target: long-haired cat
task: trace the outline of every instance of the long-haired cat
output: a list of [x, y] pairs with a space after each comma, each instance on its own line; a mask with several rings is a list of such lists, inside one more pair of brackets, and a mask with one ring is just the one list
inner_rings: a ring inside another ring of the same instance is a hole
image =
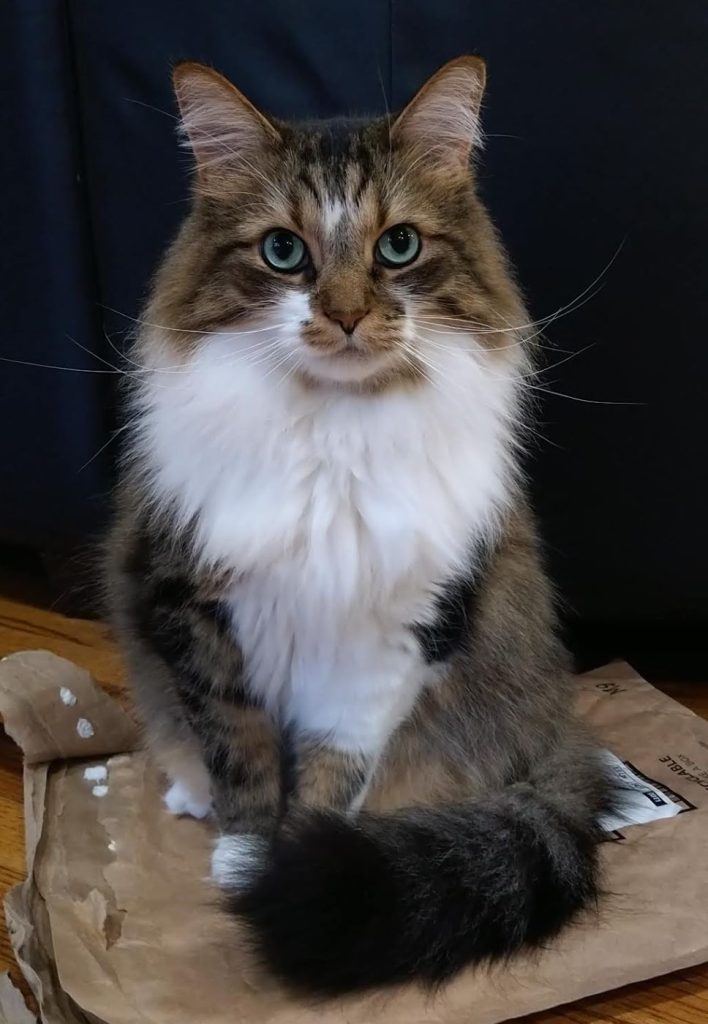
[[196, 165], [192, 210], [158, 273], [133, 354], [136, 369], [128, 398], [131, 427], [110, 547], [109, 582], [114, 620], [123, 642], [150, 743], [171, 782], [165, 800], [173, 813], [214, 814], [220, 832], [212, 872], [274, 973], [296, 989], [331, 994], [415, 978], [436, 985], [464, 966], [543, 943], [596, 897], [596, 823], [610, 792], [595, 751], [572, 716], [573, 694], [517, 460], [525, 425], [524, 384], [532, 364], [533, 333], [505, 256], [475, 189], [474, 162], [485, 73], [481, 60], [464, 56], [440, 69], [396, 118], [291, 125], [262, 114], [224, 78], [199, 64], [179, 64], [174, 77], [184, 136]]

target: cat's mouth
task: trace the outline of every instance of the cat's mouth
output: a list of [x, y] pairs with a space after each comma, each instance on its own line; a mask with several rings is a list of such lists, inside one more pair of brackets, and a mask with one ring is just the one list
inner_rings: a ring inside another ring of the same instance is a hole
[[396, 350], [376, 351], [351, 343], [344, 343], [335, 348], [318, 349], [308, 346], [304, 349], [302, 363], [309, 377], [328, 382], [360, 382], [377, 375], [391, 367], [396, 360]]

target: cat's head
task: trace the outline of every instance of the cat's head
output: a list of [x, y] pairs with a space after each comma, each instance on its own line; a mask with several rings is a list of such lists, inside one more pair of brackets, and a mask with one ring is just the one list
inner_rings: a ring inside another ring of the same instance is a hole
[[194, 206], [160, 273], [147, 318], [168, 328], [167, 343], [185, 359], [209, 338], [228, 336], [234, 352], [282, 370], [308, 386], [372, 390], [425, 381], [433, 371], [445, 346], [473, 346], [497, 364], [517, 360], [519, 345], [509, 339], [526, 317], [497, 238], [474, 189], [473, 153], [480, 140], [479, 113], [485, 82], [484, 63], [477, 57], [461, 57], [440, 69], [397, 116], [372, 120], [288, 124], [261, 113], [228, 81], [205, 66], [181, 63], [173, 73], [184, 139], [194, 155]]

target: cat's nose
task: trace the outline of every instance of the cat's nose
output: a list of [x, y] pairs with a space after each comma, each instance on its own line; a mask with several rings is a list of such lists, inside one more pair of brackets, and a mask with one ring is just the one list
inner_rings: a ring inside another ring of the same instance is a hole
[[368, 309], [353, 310], [355, 311], [331, 310], [324, 310], [326, 316], [340, 325], [345, 334], [350, 335], [354, 332], [355, 328], [368, 313]]

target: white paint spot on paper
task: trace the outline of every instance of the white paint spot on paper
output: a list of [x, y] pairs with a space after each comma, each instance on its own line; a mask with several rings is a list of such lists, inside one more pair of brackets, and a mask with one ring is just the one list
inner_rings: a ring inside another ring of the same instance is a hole
[[108, 786], [100, 784], [93, 786], [92, 791], [93, 795], [97, 797], [104, 797], [108, 792]]
[[83, 775], [85, 780], [99, 782], [106, 780], [108, 775], [107, 768], [103, 765], [96, 765], [85, 768]]
[[60, 698], [64, 705], [69, 706], [74, 706], [77, 702], [77, 698], [71, 689], [62, 686], [59, 691]]
[[108, 850], [112, 852], [115, 852], [116, 848], [116, 843], [113, 839], [109, 841], [108, 846]]
[[94, 728], [91, 722], [87, 719], [83, 718], [79, 718], [76, 725], [76, 729], [77, 733], [81, 738], [86, 739], [91, 738], [94, 734]]

